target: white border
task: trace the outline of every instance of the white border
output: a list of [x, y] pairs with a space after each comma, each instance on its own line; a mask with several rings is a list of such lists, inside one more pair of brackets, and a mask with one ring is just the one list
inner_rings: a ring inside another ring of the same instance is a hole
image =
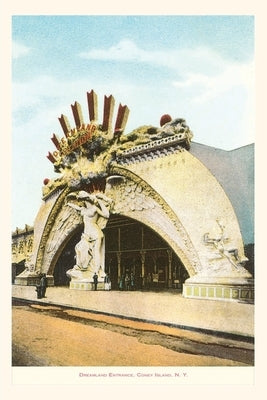
[[[5, 399], [46, 399], [50, 396], [69, 399], [75, 396], [96, 397], [132, 398], [141, 394], [144, 398], [148, 396], [159, 397], [173, 395], [177, 398], [183, 396], [190, 400], [194, 396], [205, 399], [222, 397], [247, 399], [262, 398], [261, 391], [264, 387], [265, 347], [262, 331], [262, 320], [265, 319], [266, 309], [259, 306], [266, 301], [262, 296], [265, 290], [264, 285], [267, 266], [264, 257], [265, 236], [264, 231], [266, 212], [266, 195], [262, 187], [266, 181], [265, 172], [266, 170], [264, 148], [266, 133], [265, 109], [266, 105], [265, 95], [267, 69], [264, 54], [267, 22], [265, 16], [264, 1], [251, 1], [246, 4], [242, 1], [225, 1], [221, 2], [207, 1], [188, 1], [178, 4], [174, 1], [154, 2], [137, 1], [129, 3], [118, 1], [99, 1], [96, 6], [87, 1], [64, 2], [60, 0], [54, 1], [48, 0], [44, 3], [29, 1], [12, 0], [1, 4], [1, 87], [6, 89], [1, 94], [1, 125], [2, 129], [1, 164], [2, 203], [1, 210], [2, 231], [1, 240], [1, 276], [2, 280], [1, 295], [1, 330], [3, 334], [1, 342], [1, 390]], [[11, 368], [10, 338], [11, 334], [10, 297], [11, 291], [9, 287], [10, 277], [9, 269], [10, 263], [10, 215], [11, 171], [10, 167], [11, 151], [11, 141], [4, 138], [10, 138], [11, 126], [10, 112], [11, 108], [11, 70], [10, 66], [11, 54], [11, 15], [71, 15], [94, 14], [125, 15], [129, 14], [170, 15], [256, 15], [256, 84], [257, 92], [256, 107], [257, 111], [256, 130], [256, 275], [257, 282], [256, 307], [256, 342], [259, 349], [256, 354], [256, 368], [222, 367], [199, 367], [181, 368], [190, 374], [190, 378], [185, 382], [167, 381], [161, 382], [147, 381], [140, 383], [140, 378], [133, 381], [118, 379], [108, 381], [108, 385], [103, 381], [81, 380], [76, 373], [83, 368], [62, 367], [47, 367], [43, 368], [19, 367]]]

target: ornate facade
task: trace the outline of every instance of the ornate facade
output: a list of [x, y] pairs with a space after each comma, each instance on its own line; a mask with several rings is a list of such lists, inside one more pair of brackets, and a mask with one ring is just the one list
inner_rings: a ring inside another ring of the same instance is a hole
[[[127, 135], [123, 133], [129, 112], [128, 107], [119, 105], [114, 129], [111, 122], [115, 103], [112, 96], [104, 98], [104, 111], [102, 124], [97, 122], [97, 95], [92, 91], [87, 94], [90, 123], [85, 125], [80, 105], [76, 102], [72, 107], [76, 128], [72, 129], [66, 117], [62, 115], [59, 120], [65, 136], [61, 139], [54, 134], [51, 140], [57, 149], [47, 156], [59, 174], [58, 179], [44, 181], [43, 202], [35, 221], [33, 246], [31, 258], [27, 260], [25, 271], [16, 278], [15, 284], [29, 284], [40, 273], [47, 273], [51, 284], [69, 284], [70, 289], [91, 290], [93, 281], [92, 273], [97, 272], [100, 288], [109, 273], [113, 289], [120, 289], [122, 280], [128, 275], [134, 276], [135, 287], [141, 290], [145, 288], [162, 287], [182, 290], [185, 297], [253, 301], [253, 278], [246, 268], [246, 257], [239, 223], [230, 200], [220, 184], [208, 168], [189, 151], [193, 133], [182, 118], [172, 119], [168, 114], [161, 117], [160, 127], [143, 126]], [[80, 258], [81, 249], [85, 257]]]

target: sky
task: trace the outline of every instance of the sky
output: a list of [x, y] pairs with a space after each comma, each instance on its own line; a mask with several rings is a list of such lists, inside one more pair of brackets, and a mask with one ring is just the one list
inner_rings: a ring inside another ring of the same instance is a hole
[[67, 116], [73, 128], [75, 125], [70, 106], [76, 101], [81, 104], [85, 122], [89, 123], [86, 98], [86, 93], [93, 89], [98, 94], [99, 122], [102, 122], [104, 95], [113, 95], [115, 99], [115, 116], [119, 103], [129, 106], [130, 112], [125, 131], [127, 133], [142, 125], [159, 126], [160, 117], [168, 112], [173, 118], [184, 118], [194, 134], [193, 141], [225, 150], [231, 150], [254, 142], [254, 17], [247, 15], [220, 16], [138, 15], [111, 16], [105, 15], [84, 16], [18, 15], [12, 17], [12, 230], [33, 224], [41, 204], [43, 179], [56, 177], [52, 165], [45, 155], [55, 149], [51, 139], [53, 133], [64, 136], [58, 120], [62, 113]]

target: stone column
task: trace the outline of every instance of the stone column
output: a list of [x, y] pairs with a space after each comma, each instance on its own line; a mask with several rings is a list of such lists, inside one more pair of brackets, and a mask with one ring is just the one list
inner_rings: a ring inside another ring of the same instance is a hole
[[169, 249], [167, 250], [168, 260], [168, 287], [171, 288], [172, 286], [172, 257], [173, 254], [171, 249]]
[[118, 285], [120, 280], [121, 274], [121, 252], [117, 252], [116, 255], [117, 255], [118, 269]]
[[145, 257], [146, 251], [140, 251], [141, 261], [141, 266], [142, 282], [142, 287], [144, 286], [145, 278]]

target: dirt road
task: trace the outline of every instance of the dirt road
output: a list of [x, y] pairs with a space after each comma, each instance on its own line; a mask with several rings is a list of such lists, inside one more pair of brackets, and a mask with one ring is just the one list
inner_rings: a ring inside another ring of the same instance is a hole
[[168, 327], [158, 327], [157, 329], [151, 324], [126, 320], [53, 306], [33, 305], [23, 305], [15, 302], [12, 313], [13, 319], [12, 350], [13, 366], [238, 366], [253, 365], [253, 345], [248, 343], [239, 345], [228, 340], [227, 346], [224, 340]]

